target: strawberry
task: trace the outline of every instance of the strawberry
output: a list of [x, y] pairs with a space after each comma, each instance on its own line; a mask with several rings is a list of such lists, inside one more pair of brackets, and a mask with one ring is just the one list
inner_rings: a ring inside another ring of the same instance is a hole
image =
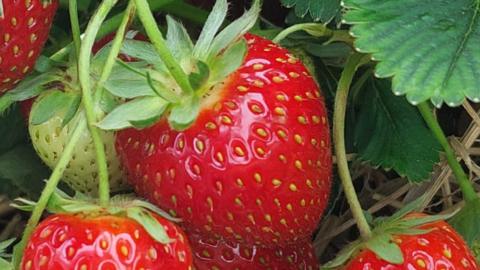
[[[83, 113], [80, 109], [67, 125], [63, 128], [66, 112], [61, 112], [56, 114], [47, 121], [37, 125], [33, 124], [30, 118], [29, 131], [33, 146], [45, 164], [51, 168], [55, 167], [59, 159], [67, 140], [71, 137], [73, 131]], [[98, 187], [98, 180], [95, 151], [94, 145], [89, 133], [86, 129], [84, 134], [76, 147], [77, 150], [64, 174], [63, 181], [75, 190], [87, 194], [96, 195]], [[114, 144], [114, 134], [111, 132], [102, 132], [102, 138], [105, 145], [110, 178], [110, 185], [113, 192], [124, 190], [128, 187], [123, 170], [117, 156]], [[68, 81], [67, 77], [75, 77], [70, 73], [77, 72], [70, 69], [63, 73], [65, 80], [59, 84], [53, 84], [54, 88], [61, 88], [66, 92], [74, 92], [78, 91], [78, 83]], [[52, 91], [47, 91], [36, 98], [34, 103], [31, 99], [21, 102], [22, 115], [29, 116], [32, 109], [46, 97], [52, 94]], [[107, 36], [95, 44], [93, 52], [97, 53], [114, 38], [114, 33]], [[138, 34], [135, 32], [131, 31], [127, 33], [127, 39], [136, 39], [145, 40], [144, 36]], [[124, 55], [118, 56], [125, 61], [132, 61], [136, 60]]]
[[449, 269], [453, 270], [472, 269], [479, 269], [474, 256], [463, 239], [449, 224], [444, 221], [442, 216], [429, 216], [418, 213], [401, 213], [388, 218], [380, 219], [374, 222], [377, 226], [373, 231], [372, 238], [365, 241], [356, 241], [346, 249], [333, 261], [325, 265], [325, 269], [363, 270], [378, 269], [400, 270], [407, 269], [425, 269], [438, 270]]
[[48, 37], [52, 22], [58, 6], [58, 0], [30, 0], [26, 1], [10, 0], [0, 0], [0, 32], [2, 36], [0, 43], [0, 95], [5, 92], [13, 88], [28, 72], [32, 70], [39, 55]]
[[[308, 239], [316, 227], [326, 206], [330, 190], [332, 162], [327, 112], [318, 86], [304, 65], [285, 49], [261, 37], [243, 33], [230, 48], [236, 48], [245, 44], [245, 54], [241, 54], [239, 64], [227, 77], [212, 81], [209, 80], [220, 72], [214, 68], [228, 69], [221, 64], [238, 61], [230, 59], [229, 50], [219, 50], [223, 59], [209, 62], [210, 56], [204, 58], [210, 70], [205, 83], [191, 96], [179, 102], [173, 102], [171, 110], [161, 115], [154, 125], [143, 129], [128, 129], [117, 132], [116, 148], [135, 191], [174, 216], [182, 218], [189, 231], [257, 245], [283, 245]], [[198, 62], [195, 68], [184, 67], [186, 71], [201, 77], [202, 64], [194, 57], [177, 61], [183, 63]], [[122, 108], [112, 112], [113, 116], [107, 116], [99, 126], [105, 128], [112, 119], [122, 116]], [[183, 125], [184, 120], [197, 107], [198, 112], [190, 123]], [[138, 110], [148, 110], [147, 105], [142, 105]], [[149, 118], [156, 120], [155, 116], [148, 114]], [[135, 121], [142, 124], [146, 121]]]
[[[55, 195], [55, 206], [49, 203], [49, 209], [57, 213], [48, 217], [38, 225], [29, 240], [21, 261], [21, 270], [73, 270], [119, 269], [140, 270], [144, 269], [159, 270], [192, 270], [192, 256], [189, 244], [185, 234], [178, 226], [161, 216], [162, 212], [144, 202], [136, 200], [128, 200], [124, 197], [113, 197], [109, 207], [104, 208], [87, 201], [77, 201], [58, 191]], [[35, 203], [24, 200], [21, 202], [31, 205]], [[29, 206], [22, 206], [23, 210], [27, 210]]]
[[194, 266], [196, 270], [221, 270], [252, 269], [277, 270], [308, 270], [319, 269], [319, 264], [315, 257], [312, 244], [308, 243], [298, 243], [287, 248], [273, 247], [275, 248], [269, 248], [254, 246], [252, 247], [239, 244], [231, 243], [221, 240], [204, 239], [197, 235], [190, 235], [189, 237], [194, 258]]
[[157, 216], [157, 220], [161, 223], [171, 240], [167, 245], [157, 242], [148, 234], [146, 230], [133, 220], [127, 218], [108, 215], [90, 216], [58, 214], [50, 216], [37, 227], [29, 242], [23, 258], [21, 270], [36, 270], [45, 269], [66, 270], [77, 269], [82, 270], [105, 269], [127, 269], [136, 270], [147, 269], [184, 270], [191, 269], [191, 256], [186, 237], [179, 228], [164, 219]]
[[414, 269], [430, 269], [434, 270], [447, 269], [457, 270], [468, 269], [478, 269], [475, 258], [460, 235], [447, 223], [443, 221], [437, 221], [431, 223], [425, 224], [417, 228], [428, 231], [424, 234], [416, 235], [403, 234], [395, 235], [393, 239], [398, 245], [403, 254], [404, 260], [402, 264], [394, 264], [379, 258], [370, 250], [366, 249], [357, 254], [348, 264], [344, 269], [346, 270], [369, 269], [387, 269], [391, 270]]

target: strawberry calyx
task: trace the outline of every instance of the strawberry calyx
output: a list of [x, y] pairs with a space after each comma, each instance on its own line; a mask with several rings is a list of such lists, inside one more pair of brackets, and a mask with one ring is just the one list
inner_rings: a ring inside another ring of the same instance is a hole
[[[167, 213], [154, 205], [139, 199], [132, 195], [119, 195], [112, 197], [108, 206], [104, 207], [100, 206], [97, 199], [92, 199], [80, 193], [76, 193], [75, 197], [72, 197], [58, 189], [50, 198], [47, 206], [48, 212], [57, 214], [59, 213], [95, 217], [109, 215], [126, 217], [136, 221], [148, 232], [150, 236], [158, 242], [164, 244], [170, 243], [171, 241], [164, 228], [155, 218], [152, 213], [157, 214], [162, 217], [173, 222], [180, 222], [180, 220], [172, 217]], [[17, 198], [12, 206], [24, 211], [32, 211], [37, 203], [23, 198]]]
[[168, 29], [165, 41], [165, 45], [182, 71], [188, 78], [189, 88], [182, 87], [183, 81], [178, 81], [171, 68], [158, 52], [154, 38], [152, 43], [135, 40], [126, 40], [122, 49], [122, 53], [148, 63], [150, 67], [139, 69], [129, 64], [122, 63], [123, 72], [130, 72], [129, 78], [142, 78], [148, 83], [149, 89], [131, 87], [121, 92], [111, 92], [114, 96], [129, 99], [129, 101], [117, 107], [97, 125], [101, 128], [107, 130], [117, 130], [133, 127], [141, 129], [153, 125], [164, 115], [168, 115], [168, 121], [172, 128], [179, 130], [184, 130], [194, 123], [203, 106], [209, 104], [220, 95], [218, 90], [227, 77], [238, 69], [242, 64], [247, 52], [247, 44], [243, 36], [253, 27], [259, 16], [261, 4], [259, 0], [254, 1], [251, 8], [241, 17], [220, 31], [227, 15], [228, 5], [226, 0], [218, 0], [215, 5], [206, 22], [197, 42], [194, 44], [183, 25], [171, 17], [167, 16]]
[[13, 266], [9, 260], [11, 256], [11, 255], [6, 253], [6, 249], [12, 245], [15, 241], [17, 239], [11, 238], [13, 239], [10, 239], [0, 242], [0, 269], [5, 270], [12, 270], [13, 268]]
[[379, 258], [393, 264], [402, 264], [404, 261], [403, 253], [395, 237], [403, 235], [421, 235], [429, 233], [432, 230], [421, 228], [424, 225], [451, 218], [456, 212], [444, 215], [436, 215], [430, 216], [416, 212], [424, 198], [422, 197], [409, 204], [393, 215], [389, 217], [381, 217], [374, 219], [370, 218], [370, 222], [373, 228], [372, 233], [372, 237], [366, 240], [359, 239], [353, 242], [341, 251], [336, 258], [324, 265], [321, 269], [339, 269], [346, 264], [359, 253], [364, 250], [369, 250], [376, 254]]

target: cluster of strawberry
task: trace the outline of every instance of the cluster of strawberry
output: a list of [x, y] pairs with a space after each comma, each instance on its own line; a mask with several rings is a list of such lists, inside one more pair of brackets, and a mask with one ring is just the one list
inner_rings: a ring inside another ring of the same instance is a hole
[[[46, 218], [35, 230], [25, 250], [21, 264], [21, 270], [57, 269], [62, 270], [124, 269], [241, 270], [245, 269], [298, 270], [319, 269], [311, 239], [327, 205], [332, 181], [332, 159], [327, 111], [318, 84], [300, 60], [287, 50], [268, 40], [251, 34], [241, 36], [246, 48], [241, 65], [202, 94], [196, 119], [183, 129], [172, 126], [169, 116], [174, 113], [175, 107], [144, 129], [129, 128], [116, 132], [104, 131], [102, 135], [105, 146], [112, 190], [121, 191], [129, 183], [138, 195], [153, 203], [134, 200], [116, 200], [108, 208], [76, 202], [67, 196], [53, 201], [62, 203], [57, 209], [69, 210]], [[373, 238], [365, 242], [355, 242], [341, 261], [330, 263], [331, 268], [359, 269], [477, 269], [476, 263], [461, 238], [445, 222], [423, 216], [414, 218], [404, 215], [381, 223]], [[58, 2], [37, 0], [17, 1], [4, 1], [0, 16], [0, 28], [3, 39], [0, 44], [0, 92], [9, 90], [30, 70], [46, 39]], [[30, 115], [29, 130], [34, 147], [46, 164], [54, 168], [83, 112], [79, 111], [68, 124], [64, 126], [64, 115], [57, 115], [40, 124], [33, 124]], [[77, 144], [75, 152], [62, 179], [77, 191], [95, 195], [98, 191], [98, 176], [93, 143], [87, 131]], [[123, 61], [136, 61], [139, 54], [132, 57], [120, 56]], [[218, 60], [209, 62], [212, 67], [226, 64]], [[24, 105], [27, 117], [32, 105], [27, 101]], [[103, 41], [96, 46], [95, 51], [107, 43]], [[64, 83], [71, 88], [74, 82], [69, 81]], [[179, 221], [178, 227], [171, 220]]]

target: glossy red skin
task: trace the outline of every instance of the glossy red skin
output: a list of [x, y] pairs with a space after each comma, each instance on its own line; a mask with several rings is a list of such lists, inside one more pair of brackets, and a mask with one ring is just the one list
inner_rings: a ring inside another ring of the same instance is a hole
[[54, 0], [42, 5], [42, 0], [21, 1], [17, 0], [3, 0], [3, 5], [5, 16], [0, 18], [0, 31], [1, 35], [0, 42], [0, 95], [14, 87], [28, 72], [32, 70], [39, 55], [48, 37], [52, 22], [58, 6], [58, 0]]
[[171, 244], [164, 245], [156, 241], [136, 222], [127, 218], [111, 216], [85, 217], [61, 214], [51, 216], [45, 220], [37, 227], [30, 240], [25, 251], [21, 266], [21, 270], [119, 270], [192, 270], [192, 256], [188, 241], [182, 230], [172, 223], [156, 215], [155, 216], [164, 227], [168, 235], [172, 240]]
[[[189, 231], [222, 237], [228, 240], [260, 245], [286, 245], [293, 242], [308, 239], [314, 230], [327, 204], [331, 183], [331, 149], [326, 109], [318, 87], [304, 66], [286, 50], [265, 39], [251, 35], [246, 35], [249, 45], [248, 54], [242, 67], [227, 80], [215, 105], [204, 107], [195, 123], [185, 131], [179, 132], [171, 129], [165, 119], [150, 128], [142, 130], [131, 129], [117, 132], [117, 150], [129, 175], [129, 179], [138, 193], [172, 214], [182, 218]], [[256, 133], [258, 128], [264, 128], [265, 136]], [[262, 63], [263, 67], [255, 71], [254, 64]], [[273, 76], [281, 77], [284, 82], [274, 81]], [[304, 117], [307, 124], [300, 124], [299, 117]], [[243, 91], [239, 86], [248, 87], [248, 91]], [[265, 85], [255, 85], [255, 80]], [[286, 111], [282, 116], [279, 109]]]
[[293, 246], [285, 248], [275, 247], [277, 248], [267, 248], [230, 243], [220, 240], [203, 239], [197, 235], [190, 235], [189, 237], [192, 247], [194, 259], [194, 270], [248, 270], [246, 269], [256, 270], [318, 270], [320, 266], [314, 254], [314, 250], [311, 243], [298, 243]]
[[369, 250], [365, 250], [358, 254], [343, 270], [444, 270], [472, 270], [479, 269], [476, 262], [475, 258], [460, 235], [449, 225], [445, 221], [441, 221], [425, 225], [419, 228], [432, 230], [424, 235], [401, 235], [395, 236], [395, 241], [399, 244], [404, 256], [404, 263], [400, 265], [395, 265], [377, 258], [375, 254]]

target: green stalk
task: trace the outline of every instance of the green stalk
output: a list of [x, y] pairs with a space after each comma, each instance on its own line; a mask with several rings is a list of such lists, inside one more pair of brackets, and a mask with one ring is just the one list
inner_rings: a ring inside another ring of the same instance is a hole
[[472, 201], [477, 199], [478, 197], [473, 186], [469, 180], [457, 158], [442, 129], [434, 115], [431, 108], [427, 102], [423, 102], [417, 106], [425, 121], [431, 130], [433, 134], [444, 149], [447, 161], [452, 171], [456, 178], [458, 184], [463, 194], [466, 201]]
[[185, 73], [180, 65], [168, 48], [161, 32], [149, 7], [147, 0], [135, 0], [138, 12], [138, 15], [152, 43], [171, 74], [181, 88], [185, 94], [192, 94], [194, 91], [190, 84], [188, 77]]
[[354, 187], [352, 179], [349, 170], [346, 153], [345, 140], [345, 119], [348, 97], [353, 78], [359, 65], [363, 59], [364, 55], [356, 53], [350, 56], [342, 73], [338, 86], [335, 99], [333, 122], [333, 137], [337, 162], [338, 171], [344, 191], [346, 197], [351, 209], [354, 218], [361, 235], [362, 239], [366, 240], [372, 237], [371, 229], [365, 217]]
[[273, 40], [273, 42], [278, 43], [282, 41], [284, 39], [289, 35], [295, 32], [300, 31], [304, 31], [308, 32], [311, 31], [315, 31], [315, 35], [313, 35], [317, 37], [322, 36], [332, 36], [334, 32], [326, 27], [325, 25], [318, 23], [303, 23], [301, 24], [296, 24], [285, 29], [280, 32]]
[[44, 210], [48, 203], [51, 196], [54, 192], [73, 155], [77, 143], [87, 128], [86, 119], [82, 116], [79, 122], [76, 126], [58, 162], [46, 184], [34, 209], [29, 219], [23, 234], [22, 239], [16, 246], [14, 252], [14, 257], [15, 269], [19, 269], [24, 250], [33, 232], [41, 218]]
[[[104, 22], [101, 27], [97, 35], [96, 39], [98, 40], [113, 32], [118, 28], [121, 23], [122, 19], [124, 15], [124, 12], [120, 12], [120, 13], [113, 16]], [[65, 58], [73, 47], [73, 43], [72, 43], [61, 49], [51, 56], [50, 55], [50, 59], [55, 61], [59, 61]], [[167, 5], [175, 1], [176, 0], [149, 0], [151, 7], [152, 11], [159, 11]]]
[[[95, 93], [101, 93], [103, 92], [103, 88], [105, 83], [108, 79], [111, 74], [118, 55], [119, 55], [126, 32], [128, 27], [131, 20], [135, 15], [135, 5], [133, 0], [130, 0], [126, 10], [123, 14], [123, 18], [119, 27], [117, 30], [114, 40], [112, 42], [112, 46], [110, 50], [109, 54], [103, 68], [99, 81], [97, 82], [96, 89]], [[99, 94], [98, 97], [101, 97], [101, 94]]]
[[88, 126], [94, 143], [99, 175], [99, 198], [101, 206], [107, 206], [110, 199], [110, 190], [108, 178], [108, 171], [104, 144], [100, 135], [99, 130], [95, 125], [97, 121], [95, 106], [93, 99], [90, 82], [90, 69], [91, 51], [93, 47], [97, 33], [106, 17], [118, 0], [105, 0], [100, 5], [90, 21], [87, 27], [81, 48], [78, 64], [79, 80], [82, 90], [82, 98], [87, 120]]
[[77, 0], [69, 0], [69, 13], [72, 32], [75, 50], [75, 56], [78, 58], [80, 50], [81, 43], [80, 32], [80, 27], [79, 23], [78, 14]]

